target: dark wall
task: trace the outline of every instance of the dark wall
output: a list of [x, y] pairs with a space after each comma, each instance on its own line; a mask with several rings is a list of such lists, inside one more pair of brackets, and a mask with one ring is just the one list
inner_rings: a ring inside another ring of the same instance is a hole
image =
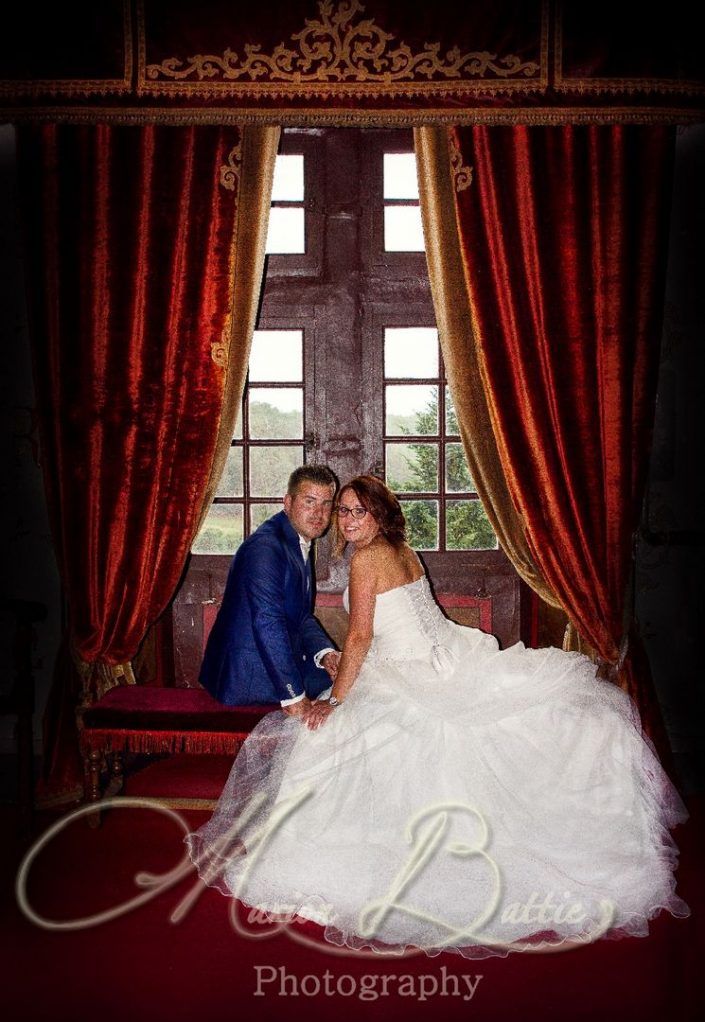
[[678, 130], [664, 326], [653, 445], [648, 486], [637, 553], [636, 611], [650, 660], [667, 728], [683, 780], [689, 788], [705, 789], [705, 677], [698, 655], [703, 615], [705, 488], [702, 453], [705, 443], [705, 170], [705, 124]]
[[[26, 309], [15, 198], [15, 163], [14, 130], [9, 124], [0, 127], [0, 596], [43, 602], [48, 608], [48, 617], [36, 627], [36, 645], [34, 651], [37, 709], [34, 726], [35, 752], [41, 752], [41, 717], [49, 688], [52, 668], [60, 636], [60, 587], [51, 541], [39, 463], [38, 439], [33, 411], [34, 401]], [[11, 679], [10, 645], [12, 640], [11, 621], [0, 614], [0, 690], [6, 691]], [[0, 754], [13, 752], [13, 717], [1, 717], [0, 722]]]

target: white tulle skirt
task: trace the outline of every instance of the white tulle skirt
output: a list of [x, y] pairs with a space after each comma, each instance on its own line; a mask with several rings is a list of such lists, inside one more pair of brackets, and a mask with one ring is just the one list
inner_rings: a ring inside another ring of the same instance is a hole
[[446, 949], [474, 959], [578, 941], [648, 935], [648, 921], [663, 910], [684, 918], [690, 909], [674, 891], [678, 851], [669, 830], [689, 816], [679, 794], [663, 770], [628, 695], [595, 677], [595, 666], [585, 657], [555, 649], [527, 650], [522, 643], [500, 652], [491, 636], [449, 623], [446, 639], [453, 665], [438, 672], [428, 660], [368, 657], [350, 695], [319, 730], [311, 732], [296, 719], [275, 711], [260, 722], [239, 752], [211, 820], [184, 839], [202, 880], [225, 894], [273, 915], [313, 920], [323, 926], [326, 941], [345, 947], [399, 954], [412, 947], [435, 955]]

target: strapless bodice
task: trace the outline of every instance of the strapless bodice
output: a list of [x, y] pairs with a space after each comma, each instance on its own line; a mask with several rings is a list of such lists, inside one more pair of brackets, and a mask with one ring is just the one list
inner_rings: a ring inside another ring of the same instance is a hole
[[[377, 594], [373, 626], [373, 642], [367, 657], [388, 660], [413, 660], [430, 658], [437, 670], [451, 665], [454, 658], [449, 648], [448, 623], [433, 597], [427, 578], [422, 576], [416, 580]], [[344, 607], [349, 611], [349, 597], [347, 587], [343, 599]]]

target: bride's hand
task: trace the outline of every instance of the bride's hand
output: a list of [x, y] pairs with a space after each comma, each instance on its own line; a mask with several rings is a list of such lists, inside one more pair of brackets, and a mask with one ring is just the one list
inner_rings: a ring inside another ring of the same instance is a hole
[[310, 730], [315, 730], [323, 724], [335, 709], [326, 701], [316, 701], [312, 706], [305, 720], [306, 725]]

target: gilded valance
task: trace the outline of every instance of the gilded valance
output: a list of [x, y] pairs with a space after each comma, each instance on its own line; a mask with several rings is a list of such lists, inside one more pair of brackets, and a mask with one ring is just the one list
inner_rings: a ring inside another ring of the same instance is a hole
[[705, 108], [705, 79], [694, 5], [675, 0], [657, 14], [637, 2], [551, 2], [547, 0], [485, 0], [460, 4], [453, 0], [413, 5], [404, 0], [268, 0], [264, 3], [233, 4], [231, 0], [76, 0], [37, 12], [32, 4], [16, 10], [0, 41], [0, 114], [4, 120], [36, 119], [136, 123], [311, 123], [315, 124], [436, 123], [684, 122], [702, 119]]

